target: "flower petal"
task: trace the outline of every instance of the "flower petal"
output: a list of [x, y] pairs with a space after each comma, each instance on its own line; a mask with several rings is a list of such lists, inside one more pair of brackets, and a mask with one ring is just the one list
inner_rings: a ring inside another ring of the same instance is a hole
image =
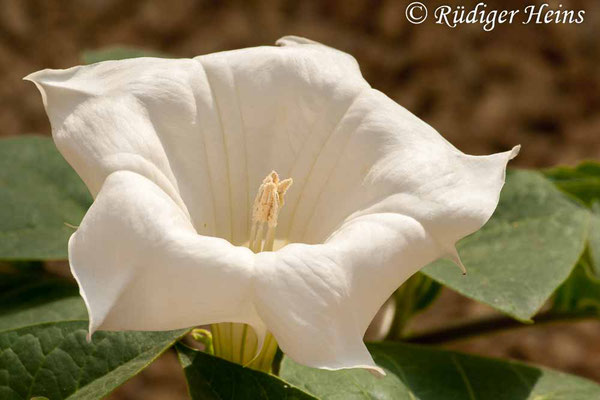
[[[211, 184], [204, 158], [204, 143], [202, 135], [197, 134], [201, 127], [215, 121], [215, 113], [210, 111], [209, 106], [197, 108], [196, 97], [208, 90], [202, 68], [192, 60], [168, 60], [145, 58], [138, 61], [134, 60], [113, 61], [63, 70], [43, 70], [30, 75], [26, 79], [33, 81], [41, 91], [52, 127], [53, 137], [57, 147], [82, 178], [95, 197], [107, 176], [116, 171], [133, 171], [155, 182], [171, 197], [186, 214], [190, 213], [198, 230], [207, 233], [214, 229], [213, 193], [205, 188]], [[188, 211], [188, 205], [195, 206]]]
[[446, 142], [437, 132], [381, 93], [371, 90], [357, 98], [340, 123], [348, 137], [319, 193], [318, 198], [303, 216], [305, 234], [325, 238], [322, 245], [291, 244], [274, 253], [257, 255], [261, 273], [257, 277], [257, 310], [286, 353], [299, 363], [315, 367], [331, 369], [362, 367], [379, 372], [362, 342], [363, 335], [377, 311], [395, 289], [422, 267], [440, 257], [448, 257], [460, 264], [454, 245], [461, 238], [479, 229], [490, 217], [496, 207], [504, 181], [506, 164], [518, 153], [519, 147], [504, 153], [481, 157], [465, 155]]
[[93, 204], [69, 242], [69, 258], [72, 272], [78, 282], [90, 316], [90, 333], [98, 329], [115, 330], [168, 330], [218, 322], [246, 322], [262, 332], [262, 323], [257, 317], [249, 300], [252, 291], [253, 255], [249, 249], [232, 245], [224, 239], [197, 235], [187, 217], [164, 191], [145, 177], [129, 171], [120, 171], [109, 175]]

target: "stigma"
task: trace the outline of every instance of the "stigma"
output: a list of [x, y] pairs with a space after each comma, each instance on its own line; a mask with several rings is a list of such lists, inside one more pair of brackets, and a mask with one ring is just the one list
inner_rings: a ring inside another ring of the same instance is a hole
[[279, 213], [285, 202], [285, 194], [294, 181], [290, 177], [281, 181], [276, 171], [273, 171], [266, 176], [259, 188], [252, 207], [252, 219], [250, 236], [248, 245], [251, 250], [256, 253], [263, 251], [272, 251], [275, 238], [275, 232], [277, 225]]

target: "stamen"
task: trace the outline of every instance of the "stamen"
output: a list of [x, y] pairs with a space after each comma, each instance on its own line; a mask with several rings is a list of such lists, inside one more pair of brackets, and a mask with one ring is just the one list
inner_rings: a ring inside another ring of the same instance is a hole
[[[256, 253], [262, 251], [272, 251], [275, 237], [275, 230], [277, 225], [279, 213], [284, 204], [284, 200], [285, 194], [294, 181], [290, 178], [280, 181], [279, 175], [273, 170], [263, 181], [259, 188], [253, 204], [251, 229], [249, 243], [249, 248]], [[267, 226], [267, 232], [265, 237], [264, 228], [265, 223]]]

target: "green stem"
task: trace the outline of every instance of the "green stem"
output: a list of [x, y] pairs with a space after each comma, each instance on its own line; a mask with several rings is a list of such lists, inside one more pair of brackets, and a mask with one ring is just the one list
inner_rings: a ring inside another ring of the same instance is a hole
[[451, 327], [406, 337], [407, 342], [423, 344], [440, 344], [453, 342], [468, 339], [474, 337], [489, 335], [508, 330], [519, 329], [564, 322], [573, 322], [590, 319], [598, 319], [598, 311], [575, 311], [577, 312], [563, 313], [547, 312], [541, 314], [534, 318], [534, 323], [524, 323], [508, 317], [490, 317]]

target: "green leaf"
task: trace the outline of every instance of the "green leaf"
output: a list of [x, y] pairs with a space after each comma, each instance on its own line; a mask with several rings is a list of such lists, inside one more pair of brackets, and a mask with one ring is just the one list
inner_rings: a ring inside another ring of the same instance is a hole
[[600, 386], [585, 379], [546, 369], [526, 365], [521, 363], [491, 359], [432, 348], [396, 343], [370, 344], [370, 350], [377, 364], [386, 370], [387, 376], [379, 379], [362, 370], [328, 371], [309, 368], [295, 363], [287, 357], [283, 360], [280, 373], [282, 378], [323, 400], [336, 399], [353, 400], [357, 399], [402, 400], [541, 400], [587, 400], [600, 398]]
[[0, 260], [22, 260], [63, 259], [67, 257], [67, 241], [74, 230], [64, 224], [78, 225], [93, 200], [85, 186], [77, 175], [57, 151], [51, 139], [38, 136], [24, 136], [16, 138], [2, 139], [0, 143], [0, 216]]
[[117, 387], [141, 371], [185, 334], [186, 330], [163, 332], [96, 332], [91, 343], [86, 343], [87, 321], [65, 321], [39, 324], [0, 332], [0, 397], [4, 400], [26, 400], [36, 396], [42, 396], [51, 399], [98, 399], [110, 393]]
[[10, 274], [0, 274], [0, 331], [19, 328], [40, 323], [73, 320], [87, 320], [87, 315], [86, 307], [78, 292], [77, 286], [71, 282], [60, 278], [48, 277], [42, 274]]
[[596, 276], [600, 276], [600, 163], [587, 161], [574, 168], [570, 167], [558, 167], [544, 171], [545, 175], [551, 179], [560, 189], [588, 205], [593, 211], [588, 245], [592, 264], [591, 266], [595, 272]]
[[468, 271], [467, 276], [462, 276], [451, 262], [442, 259], [423, 269], [425, 274], [466, 296], [487, 304], [517, 319], [528, 322], [562, 282], [566, 280], [584, 250], [588, 235], [591, 215], [589, 211], [561, 192], [541, 174], [529, 171], [514, 170], [507, 173], [507, 182], [502, 192], [497, 210], [491, 219], [481, 230], [459, 242], [458, 251]]
[[600, 163], [588, 161], [582, 163], [576, 167], [557, 167], [544, 171], [545, 175], [551, 179], [560, 189], [570, 194], [584, 202], [589, 206], [596, 200], [600, 200]]
[[233, 399], [237, 400], [250, 399], [270, 399], [307, 400], [316, 398], [280, 379], [275, 376], [244, 367], [190, 348], [179, 343], [176, 347], [180, 361], [185, 373], [192, 399], [207, 400]]
[[156, 51], [151, 50], [125, 46], [112, 46], [94, 50], [84, 51], [81, 56], [82, 60], [85, 64], [90, 64], [110, 60], [117, 60], [134, 58], [147, 57], [170, 58], [166, 54]]
[[594, 275], [589, 264], [583, 258], [574, 270], [569, 278], [557, 291], [554, 299], [552, 312], [563, 313], [593, 312], [600, 317], [600, 279]]
[[185, 330], [166, 332], [96, 332], [91, 343], [86, 343], [87, 327], [87, 312], [76, 286], [72, 282], [38, 273], [2, 273], [0, 277], [0, 399], [27, 399], [38, 396], [50, 399], [96, 399], [104, 396], [147, 366], [184, 334]]

